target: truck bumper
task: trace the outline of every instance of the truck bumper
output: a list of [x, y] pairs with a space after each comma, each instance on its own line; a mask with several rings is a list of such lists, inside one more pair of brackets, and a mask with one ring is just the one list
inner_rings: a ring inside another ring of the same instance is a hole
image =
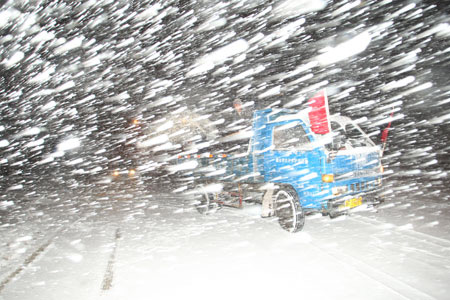
[[363, 204], [366, 204], [370, 206], [375, 206], [385, 201], [380, 195], [380, 191], [378, 190], [368, 191], [368, 192], [350, 195], [347, 195], [328, 200], [326, 211], [330, 214], [330, 216], [334, 213], [338, 213], [338, 214], [359, 206]]

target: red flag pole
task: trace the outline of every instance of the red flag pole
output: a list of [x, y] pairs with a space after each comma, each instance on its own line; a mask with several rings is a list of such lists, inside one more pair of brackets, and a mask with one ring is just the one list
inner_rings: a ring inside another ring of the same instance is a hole
[[392, 108], [392, 111], [390, 115], [390, 119], [388, 124], [386, 128], [383, 131], [381, 137], [381, 141], [383, 144], [382, 150], [381, 152], [381, 156], [383, 156], [386, 147], [389, 131], [391, 126], [392, 120], [394, 113], [394, 108]]

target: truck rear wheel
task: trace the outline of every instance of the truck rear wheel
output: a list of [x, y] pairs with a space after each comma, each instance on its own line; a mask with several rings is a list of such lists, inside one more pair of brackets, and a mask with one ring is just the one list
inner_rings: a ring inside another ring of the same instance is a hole
[[200, 199], [198, 204], [196, 204], [196, 208], [198, 212], [205, 215], [214, 213], [221, 209], [221, 205], [219, 204], [217, 195], [214, 193], [207, 192], [203, 186], [199, 186], [200, 195]]
[[305, 215], [303, 210], [299, 202], [298, 196], [296, 192], [290, 188], [282, 187], [276, 194], [274, 199], [276, 211], [276, 216], [278, 217], [278, 221], [281, 227], [285, 230], [289, 232], [294, 233], [302, 230], [305, 222]]

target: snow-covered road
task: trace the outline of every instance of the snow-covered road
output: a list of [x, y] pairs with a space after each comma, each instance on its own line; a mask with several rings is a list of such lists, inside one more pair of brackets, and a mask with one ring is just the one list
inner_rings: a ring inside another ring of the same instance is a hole
[[[389, 200], [376, 212], [372, 210], [361, 211], [332, 220], [320, 215], [308, 216], [305, 227], [301, 233], [293, 234], [282, 231], [275, 219], [261, 219], [258, 214], [260, 207], [250, 205], [241, 210], [226, 208], [213, 215], [206, 216], [198, 214], [188, 197], [175, 196], [154, 191], [141, 192], [137, 189], [129, 188], [120, 192], [94, 193], [81, 192], [60, 197], [44, 197], [20, 204], [3, 205], [1, 219], [0, 299], [189, 299], [272, 298], [293, 297], [307, 299], [447, 299], [450, 292], [450, 238], [446, 216], [449, 206], [427, 211], [410, 199], [407, 206], [400, 200]], [[430, 201], [426, 208], [434, 207]]]

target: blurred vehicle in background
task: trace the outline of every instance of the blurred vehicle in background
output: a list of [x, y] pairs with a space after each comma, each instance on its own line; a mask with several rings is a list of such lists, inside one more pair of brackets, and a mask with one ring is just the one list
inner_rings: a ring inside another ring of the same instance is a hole
[[131, 119], [128, 119], [125, 128], [120, 132], [112, 136], [111, 151], [109, 152], [108, 165], [108, 176], [113, 180], [134, 179], [138, 177], [138, 170], [140, 159], [139, 160], [140, 154], [136, 146], [138, 137], [143, 133], [141, 124], [139, 120], [135, 118]]

